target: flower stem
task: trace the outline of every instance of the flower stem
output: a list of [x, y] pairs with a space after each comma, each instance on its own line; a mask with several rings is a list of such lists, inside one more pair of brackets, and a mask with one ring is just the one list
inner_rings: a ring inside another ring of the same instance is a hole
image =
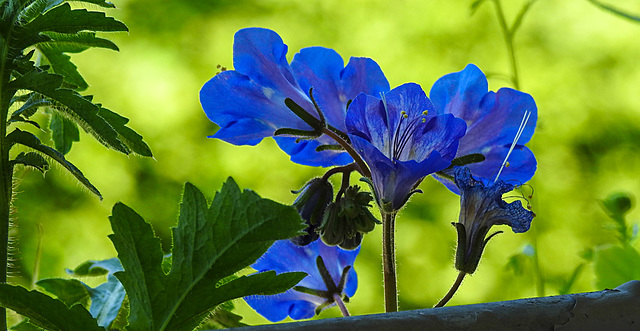
[[396, 212], [387, 213], [382, 211], [383, 221], [383, 274], [384, 284], [385, 312], [398, 312], [398, 306], [397, 283], [396, 270], [394, 233], [395, 231], [395, 222]]
[[335, 294], [334, 292], [333, 297], [336, 303], [340, 309], [343, 316], [345, 317], [349, 317], [350, 315], [350, 314], [344, 302], [340, 296], [336, 292]]
[[499, 23], [504, 35], [505, 42], [506, 44], [511, 66], [512, 72], [512, 81], [516, 90], [520, 90], [519, 82], [519, 78], [517, 65], [513, 41], [514, 34], [513, 34], [511, 29], [507, 25], [506, 21], [500, 0], [494, 0], [494, 2]]
[[325, 134], [329, 136], [345, 149], [346, 152], [353, 158], [356, 163], [358, 167], [359, 172], [365, 177], [371, 178], [371, 173], [369, 169], [366, 164], [349, 143], [347, 143], [340, 135], [327, 128], [325, 128], [321, 131]]
[[460, 271], [454, 283], [447, 294], [434, 306], [434, 308], [441, 307], [443, 307], [453, 296], [456, 292], [460, 286], [466, 274], [465, 272], [461, 271]]

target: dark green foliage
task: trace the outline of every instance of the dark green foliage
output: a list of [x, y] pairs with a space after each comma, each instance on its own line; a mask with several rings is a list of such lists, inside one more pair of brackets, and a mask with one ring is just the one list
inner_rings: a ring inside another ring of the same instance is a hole
[[7, 284], [0, 284], [0, 305], [13, 310], [22, 315], [28, 317], [31, 323], [47, 330], [104, 330], [96, 324], [96, 322], [82, 305], [77, 304], [69, 308], [61, 301], [52, 298], [42, 293], [35, 291], [29, 291], [21, 287]]
[[[101, 198], [101, 194], [89, 181], [78, 168], [66, 160], [63, 154], [48, 146], [41, 144], [40, 140], [34, 135], [28, 132], [16, 129], [6, 137], [7, 144], [10, 146], [15, 144], [19, 144], [33, 149], [56, 161], [71, 173], [81, 183], [92, 192]], [[14, 161], [15, 162], [20, 163], [20, 161]]]
[[190, 183], [185, 185], [178, 226], [173, 231], [172, 267], [168, 274], [163, 271], [163, 255], [159, 239], [155, 237], [151, 226], [132, 210], [123, 204], [115, 204], [110, 219], [114, 233], [110, 236], [126, 271], [115, 273], [126, 289], [130, 305], [129, 328], [136, 330], [190, 330], [198, 326], [211, 312], [215, 307], [228, 300], [254, 294], [273, 294], [285, 291], [299, 282], [305, 275], [301, 273], [276, 274], [271, 272], [239, 277], [229, 281], [225, 278], [248, 266], [266, 251], [273, 241], [298, 235], [305, 226], [294, 208], [261, 198], [252, 191], [241, 191], [233, 180], [229, 179], [214, 199], [210, 208], [201, 192]]
[[52, 132], [52, 138], [54, 142], [55, 149], [61, 153], [64, 154], [68, 153], [72, 146], [73, 142], [79, 141], [79, 131], [76, 125], [71, 121], [60, 115], [53, 113], [51, 116], [50, 128]]
[[[93, 102], [91, 96], [83, 96], [78, 92], [87, 88], [88, 84], [80, 74], [68, 54], [81, 52], [94, 47], [119, 50], [113, 42], [97, 36], [95, 32], [129, 31], [125, 25], [102, 12], [83, 9], [74, 9], [64, 0], [29, 0], [25, 1], [5, 0], [0, 3], [0, 56], [0, 82], [1, 92], [0, 113], [9, 125], [16, 122], [30, 123], [39, 129], [41, 125], [30, 118], [41, 109], [46, 109], [45, 113], [51, 116], [50, 126], [55, 149], [64, 156], [71, 148], [73, 143], [79, 140], [78, 125], [107, 147], [126, 154], [135, 153], [145, 156], [152, 156], [151, 150], [137, 133], [126, 126], [128, 119], [112, 112]], [[93, 192], [99, 194], [76, 168], [38, 141], [28, 146], [60, 163]], [[22, 155], [12, 162], [35, 167], [41, 171], [47, 170], [46, 162], [36, 162], [32, 155]], [[115, 7], [110, 2], [96, 0], [85, 0], [84, 2], [105, 7]], [[16, 109], [11, 115], [7, 114], [10, 107]]]
[[50, 279], [43, 279], [37, 282], [37, 285], [57, 297], [57, 299], [63, 302], [69, 307], [79, 303], [84, 305], [88, 304], [89, 294], [85, 285], [80, 281], [73, 279], [52, 278]]

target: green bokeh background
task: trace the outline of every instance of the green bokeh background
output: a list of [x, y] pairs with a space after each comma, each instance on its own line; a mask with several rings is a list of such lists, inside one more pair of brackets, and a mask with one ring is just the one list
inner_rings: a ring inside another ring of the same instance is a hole
[[[109, 34], [122, 51], [92, 50], [73, 57], [97, 101], [131, 120], [129, 125], [143, 136], [154, 152], [154, 160], [109, 151], [84, 132], [68, 156], [103, 194], [105, 200], [99, 201], [57, 166], [43, 177], [36, 171], [18, 169], [12, 281], [28, 285], [32, 278], [38, 240], [43, 244], [39, 278], [65, 277], [64, 268], [72, 268], [85, 261], [110, 258], [116, 255], [107, 235], [111, 233], [108, 218], [112, 205], [121, 200], [153, 224], [166, 250], [170, 249], [170, 226], [175, 225], [183, 182], [190, 181], [211, 198], [227, 176], [233, 176], [241, 187], [253, 189], [263, 196], [287, 204], [295, 199], [289, 190], [301, 187], [309, 178], [323, 174], [323, 169], [294, 165], [270, 138], [255, 147], [237, 147], [208, 137], [218, 128], [207, 119], [198, 102], [199, 88], [218, 71], [217, 64], [231, 69], [233, 33], [244, 27], [259, 26], [275, 30], [289, 46], [289, 59], [302, 47], [319, 45], [335, 49], [347, 60], [351, 56], [369, 56], [378, 62], [393, 87], [406, 82], [419, 82], [427, 92], [440, 76], [463, 69], [466, 64], [475, 63], [489, 76], [490, 90], [509, 87], [510, 64], [493, 5], [485, 2], [472, 16], [471, 0], [445, 1], [344, 1], [242, 0], [193, 1], [120, 0], [109, 14], [128, 24], [131, 33]], [[539, 0], [533, 5], [515, 39], [522, 90], [533, 95], [539, 110], [538, 127], [529, 146], [538, 158], [538, 171], [530, 184], [536, 189], [532, 203], [536, 216], [529, 232], [517, 235], [508, 230], [490, 241], [477, 272], [466, 280], [450, 305], [466, 304], [556, 294], [576, 267], [585, 261], [580, 256], [585, 249], [615, 242], [615, 233], [606, 227], [608, 220], [598, 201], [614, 191], [640, 192], [638, 140], [640, 135], [640, 24], [606, 13], [585, 0]], [[415, 195], [399, 216], [397, 230], [398, 279], [401, 310], [430, 307], [448, 290], [456, 275], [453, 264], [456, 233], [450, 223], [457, 220], [460, 199], [430, 177], [420, 185], [425, 194]], [[380, 227], [366, 237], [355, 265], [361, 285], [349, 305], [352, 314], [382, 313], [381, 236]], [[527, 244], [537, 247], [545, 286], [543, 294], [537, 286], [532, 259], [525, 259], [519, 274], [506, 267], [511, 256], [521, 253]], [[592, 265], [586, 265], [570, 292], [597, 291]], [[247, 323], [266, 323], [240, 300], [235, 303]], [[506, 17], [511, 21], [525, 1], [504, 1]], [[614, 5], [629, 12], [640, 13], [639, 1], [619, 0]], [[320, 316], [336, 316], [340, 313], [334, 307]], [[638, 211], [633, 209], [628, 218], [637, 221]]]

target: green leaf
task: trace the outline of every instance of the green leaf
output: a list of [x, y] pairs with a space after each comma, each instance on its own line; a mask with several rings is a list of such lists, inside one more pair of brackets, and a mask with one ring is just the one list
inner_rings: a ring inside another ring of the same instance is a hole
[[10, 146], [16, 143], [18, 143], [38, 151], [54, 160], [60, 164], [72, 174], [82, 184], [101, 199], [103, 198], [100, 193], [89, 181], [77, 167], [65, 159], [63, 154], [48, 146], [41, 144], [40, 140], [34, 135], [16, 128], [15, 130], [6, 136], [6, 141]]
[[42, 328], [40, 328], [36, 326], [31, 323], [30, 322], [28, 318], [25, 318], [19, 323], [10, 327], [9, 330], [14, 331], [42, 331]]
[[13, 164], [20, 164], [31, 167], [35, 168], [43, 173], [49, 170], [49, 164], [44, 158], [41, 154], [34, 152], [30, 152], [26, 153], [22, 152], [18, 154], [14, 160], [10, 161]]
[[278, 275], [273, 271], [269, 271], [246, 276], [242, 276], [226, 284], [222, 285], [211, 283], [200, 283], [190, 292], [185, 301], [191, 303], [197, 302], [199, 304], [193, 304], [183, 305], [176, 311], [176, 315], [182, 318], [173, 318], [168, 327], [169, 330], [192, 330], [200, 324], [202, 320], [210, 314], [210, 309], [205, 309], [205, 307], [214, 307], [226, 301], [250, 295], [270, 295], [284, 292], [299, 283], [308, 274], [301, 272], [297, 272], [283, 273]]
[[601, 289], [608, 288], [614, 288], [630, 280], [640, 279], [640, 253], [628, 244], [623, 246], [609, 246], [597, 248], [594, 257], [594, 268], [597, 279], [596, 286]]
[[70, 57], [59, 50], [53, 49], [53, 48], [39, 45], [38, 48], [51, 66], [54, 72], [64, 77], [64, 81], [74, 86], [76, 90], [82, 91], [89, 87], [86, 82], [77, 70], [77, 68], [71, 61]]
[[249, 326], [241, 322], [243, 317], [235, 314], [231, 310], [235, 307], [231, 304], [231, 300], [228, 303], [222, 304], [216, 308], [202, 325], [198, 329], [202, 330], [207, 329], [220, 329]]
[[[162, 269], [163, 255], [159, 239], [154, 236], [151, 226], [132, 210], [121, 203], [115, 205], [110, 220], [114, 234], [110, 235], [125, 271], [116, 273], [126, 290], [130, 303], [130, 328], [134, 330], [181, 330], [195, 327], [219, 304], [227, 300], [253, 294], [276, 292], [294, 286], [304, 275], [296, 275], [268, 273], [239, 278], [218, 287], [220, 280], [248, 266], [264, 253], [275, 240], [285, 239], [299, 234], [305, 227], [295, 209], [260, 197], [250, 190], [241, 191], [231, 177], [216, 195], [210, 207], [201, 192], [188, 182], [185, 186], [178, 224], [173, 230], [172, 268], [167, 275]], [[198, 299], [208, 297], [204, 302]]]
[[50, 106], [52, 105], [51, 101], [47, 99], [41, 95], [36, 93], [29, 93], [28, 97], [21, 107], [12, 114], [11, 118], [12, 120], [16, 117], [20, 117], [26, 119], [27, 119], [34, 115], [40, 107]]
[[51, 116], [50, 128], [52, 133], [52, 137], [54, 144], [56, 150], [63, 154], [67, 154], [70, 150], [72, 146], [73, 142], [79, 141], [79, 131], [77, 127], [74, 123], [67, 119], [55, 113], [52, 113]]
[[71, 275], [79, 277], [92, 276], [100, 276], [114, 273], [123, 270], [122, 266], [117, 258], [111, 258], [111, 259], [96, 261], [91, 260], [83, 263], [74, 269], [73, 270], [67, 269], [66, 272]]
[[99, 107], [76, 92], [70, 89], [58, 88], [62, 83], [63, 79], [62, 76], [45, 72], [36, 72], [32, 71], [19, 78], [16, 79], [9, 84], [11, 89], [27, 89], [41, 94], [58, 103], [57, 107], [53, 108], [67, 115], [83, 127], [84, 130], [92, 134], [95, 138], [106, 146], [113, 148], [125, 154], [130, 154], [129, 148], [120, 141], [117, 133], [102, 117], [98, 116]]
[[83, 330], [90, 331], [92, 330], [101, 331], [105, 330], [98, 326], [87, 310], [80, 305], [75, 305], [69, 308], [61, 301], [52, 298], [42, 293], [35, 291], [29, 291], [24, 288], [4, 283], [0, 285], [0, 305], [6, 308], [11, 309], [19, 314], [29, 318], [31, 323], [39, 327], [49, 330]]
[[119, 140], [125, 143], [129, 149], [135, 153], [143, 156], [152, 157], [152, 152], [148, 145], [143, 141], [143, 137], [125, 125], [129, 122], [129, 119], [107, 109], [101, 107], [98, 114], [101, 117], [117, 132]]
[[[62, 85], [63, 81], [63, 77], [60, 75], [53, 74], [42, 71], [32, 70], [8, 83], [7, 89], [15, 91], [21, 89], [31, 90], [36, 92], [45, 91], [54, 91]], [[45, 95], [47, 93], [40, 93]]]
[[45, 279], [39, 280], [36, 284], [48, 292], [56, 296], [58, 300], [63, 301], [69, 308], [76, 304], [88, 304], [89, 294], [86, 286], [80, 281], [73, 279], [52, 278], [50, 279]]
[[35, 34], [45, 31], [64, 33], [76, 33], [82, 31], [128, 31], [128, 28], [123, 23], [118, 21], [111, 17], [107, 17], [103, 12], [91, 12], [84, 9], [72, 9], [68, 3], [64, 3], [35, 18], [24, 26], [25, 32]]
[[73, 53], [78, 53], [86, 50], [92, 47], [99, 47], [119, 51], [119, 49], [115, 43], [107, 39], [96, 37], [96, 33], [92, 32], [79, 32], [75, 34], [67, 34], [51, 32], [43, 32], [41, 34], [50, 38], [52, 40], [37, 44], [37, 48], [43, 48], [45, 47], [58, 50], [62, 52]]

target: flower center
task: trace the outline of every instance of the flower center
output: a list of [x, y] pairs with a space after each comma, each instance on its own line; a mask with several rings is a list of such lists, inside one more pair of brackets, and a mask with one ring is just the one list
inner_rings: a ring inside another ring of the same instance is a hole
[[401, 117], [395, 131], [390, 149], [393, 162], [400, 159], [405, 149], [413, 144], [409, 143], [417, 129], [426, 122], [427, 109], [421, 113], [423, 114], [408, 120], [408, 114], [404, 111], [401, 112]]

